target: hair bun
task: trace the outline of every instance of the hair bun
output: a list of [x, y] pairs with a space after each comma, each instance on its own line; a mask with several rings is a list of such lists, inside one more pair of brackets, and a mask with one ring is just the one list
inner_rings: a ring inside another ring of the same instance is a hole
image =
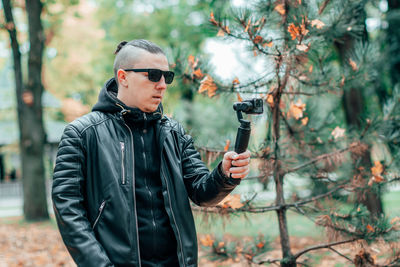
[[125, 41], [121, 41], [123, 42], [120, 42], [116, 50], [115, 50], [114, 54], [116, 54], [129, 42]]

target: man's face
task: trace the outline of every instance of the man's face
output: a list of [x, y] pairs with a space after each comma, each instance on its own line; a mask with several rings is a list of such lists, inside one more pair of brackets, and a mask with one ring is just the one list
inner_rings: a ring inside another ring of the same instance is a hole
[[[142, 72], [124, 71], [120, 69], [118, 73], [119, 88], [118, 97], [123, 103], [130, 107], [135, 107], [144, 112], [154, 112], [162, 101], [167, 86], [163, 75], [158, 82], [153, 82], [148, 79], [148, 72]], [[163, 54], [153, 54], [146, 51], [143, 51], [140, 55], [139, 59], [128, 68], [141, 69], [159, 69], [163, 71], [168, 71], [169, 67], [167, 59]]]

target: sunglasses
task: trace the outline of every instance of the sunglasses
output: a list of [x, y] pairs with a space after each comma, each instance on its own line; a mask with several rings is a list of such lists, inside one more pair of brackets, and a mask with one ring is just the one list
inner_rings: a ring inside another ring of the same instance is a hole
[[166, 85], [167, 84], [171, 84], [173, 82], [174, 76], [174, 72], [170, 71], [164, 71], [157, 69], [124, 69], [124, 71], [143, 72], [147, 72], [148, 74], [148, 79], [153, 82], [157, 82], [160, 81], [162, 75], [164, 76]]

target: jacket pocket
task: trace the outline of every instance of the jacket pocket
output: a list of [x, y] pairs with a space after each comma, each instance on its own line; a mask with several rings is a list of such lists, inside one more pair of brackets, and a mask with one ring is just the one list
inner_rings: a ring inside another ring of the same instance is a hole
[[125, 144], [124, 142], [120, 142], [121, 159], [121, 181], [123, 185], [126, 183], [125, 166]]
[[103, 200], [99, 208], [99, 211], [97, 216], [93, 224], [92, 229], [94, 229], [98, 223], [104, 210], [106, 203], [106, 202], [107, 201]]

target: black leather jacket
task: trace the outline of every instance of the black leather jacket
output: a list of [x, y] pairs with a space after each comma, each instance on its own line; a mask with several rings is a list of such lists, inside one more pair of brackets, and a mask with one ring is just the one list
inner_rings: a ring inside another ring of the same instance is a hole
[[[68, 250], [76, 263], [80, 266], [141, 266], [139, 248], [137, 222], [137, 208], [135, 198], [135, 189], [134, 164], [127, 164], [134, 161], [134, 145], [131, 131], [119, 113], [107, 113], [95, 111], [80, 118], [67, 125], [61, 140], [55, 166], [52, 196], [55, 213], [60, 232]], [[218, 168], [210, 172], [201, 160], [199, 154], [194, 148], [192, 138], [185, 133], [181, 125], [165, 116], [156, 122], [156, 134], [160, 149], [160, 174], [165, 208], [170, 220], [178, 245], [177, 254], [181, 266], [197, 266], [197, 241], [194, 222], [188, 197], [197, 205], [212, 206], [218, 203], [235, 188], [241, 179], [228, 179], [222, 175]], [[121, 141], [126, 149], [121, 152]]]

